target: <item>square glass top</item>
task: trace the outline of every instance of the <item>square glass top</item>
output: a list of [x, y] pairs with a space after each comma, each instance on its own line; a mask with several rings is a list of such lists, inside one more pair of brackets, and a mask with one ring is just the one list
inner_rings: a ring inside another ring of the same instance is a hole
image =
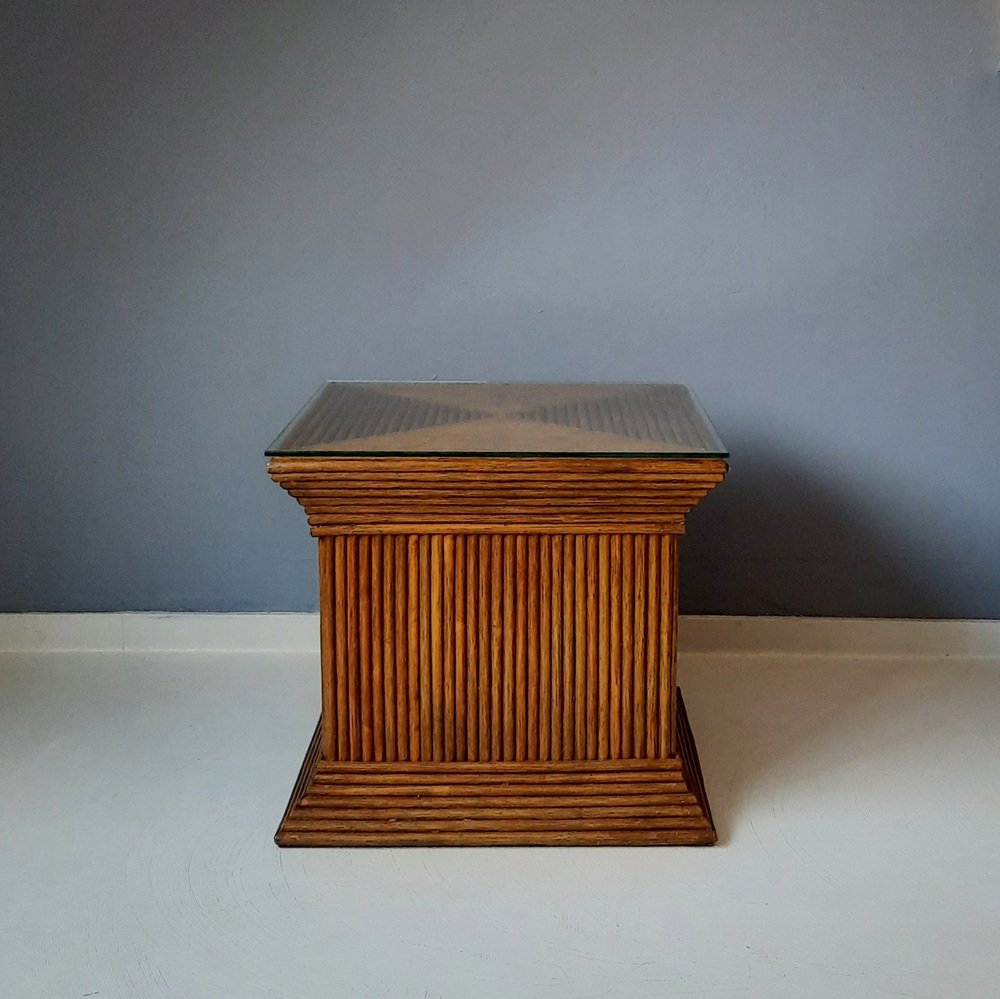
[[729, 456], [697, 400], [684, 385], [660, 383], [634, 384], [604, 383], [330, 382], [325, 383], [266, 451], [267, 456], [529, 456], [724, 458]]

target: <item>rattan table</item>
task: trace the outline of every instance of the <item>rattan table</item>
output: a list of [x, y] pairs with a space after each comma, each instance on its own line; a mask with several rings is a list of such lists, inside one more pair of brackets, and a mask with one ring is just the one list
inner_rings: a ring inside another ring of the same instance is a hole
[[676, 680], [678, 543], [688, 513], [727, 473], [727, 454], [697, 402], [684, 386], [668, 384], [326, 383], [268, 450], [270, 476], [301, 503], [318, 544], [322, 715], [277, 834], [281, 846], [579, 844], [709, 844], [716, 839], [694, 744]]

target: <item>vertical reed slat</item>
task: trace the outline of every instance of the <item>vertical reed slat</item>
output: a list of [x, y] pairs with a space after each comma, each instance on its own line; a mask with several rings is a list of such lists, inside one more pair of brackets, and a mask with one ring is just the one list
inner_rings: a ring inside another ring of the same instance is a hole
[[453, 760], [467, 760], [467, 699], [466, 640], [467, 614], [465, 598], [466, 548], [466, 535], [458, 535], [454, 540], [454, 578], [450, 601], [453, 617], [455, 717]]
[[358, 538], [351, 536], [346, 539], [346, 574], [347, 584], [346, 603], [348, 720], [349, 726], [349, 759], [355, 761], [362, 760], [362, 748], [360, 706], [360, 683], [358, 653], [358, 585], [357, 560]]
[[672, 588], [671, 670], [669, 710], [668, 724], [670, 728], [671, 744], [671, 755], [677, 755], [680, 751], [677, 718], [677, 669], [679, 626], [679, 541], [676, 535], [670, 535], [670, 557]]
[[586, 725], [587, 699], [586, 653], [587, 623], [586, 619], [587, 605], [587, 579], [586, 538], [582, 535], [575, 535], [574, 567], [575, 571], [574, 590], [575, 621], [574, 632], [575, 659], [574, 704], [575, 725], [574, 740], [574, 759], [585, 759], [587, 755]]
[[621, 752], [622, 758], [630, 758], [634, 755], [633, 692], [633, 610], [635, 601], [633, 579], [634, 557], [634, 539], [632, 535], [624, 535], [622, 539], [622, 600], [621, 604], [622, 666], [622, 679], [621, 683], [622, 697], [622, 743]]
[[418, 586], [419, 606], [419, 645], [420, 653], [418, 669], [420, 686], [420, 741], [421, 761], [431, 761], [434, 757], [434, 727], [432, 716], [433, 681], [431, 659], [431, 587], [430, 583], [431, 571], [431, 536], [421, 535], [419, 539], [419, 582]]
[[503, 539], [499, 534], [490, 537], [490, 650], [490, 760], [501, 760], [505, 758], [503, 754], [503, 736], [502, 669], [504, 614], [503, 589]]
[[563, 759], [570, 760], [577, 758], [575, 736], [576, 699], [574, 695], [575, 683], [575, 603], [574, 599], [576, 574], [575, 565], [575, 544], [572, 536], [563, 536], [563, 553], [564, 567], [563, 571], [562, 638], [563, 698], [562, 731]]
[[318, 543], [319, 598], [320, 604], [320, 637], [322, 692], [322, 745], [321, 754], [325, 760], [337, 759], [336, 733], [335, 655], [334, 642], [335, 620], [334, 544], [331, 537], [319, 537]]
[[499, 758], [492, 754], [493, 700], [491, 675], [492, 647], [491, 626], [492, 598], [491, 594], [492, 562], [491, 558], [492, 542], [488, 535], [479, 536], [479, 559], [477, 571], [478, 645], [479, 710], [478, 715], [478, 758], [483, 761]]
[[409, 630], [408, 619], [409, 604], [408, 585], [408, 561], [409, 542], [406, 536], [399, 535], [395, 537], [394, 552], [394, 568], [396, 584], [395, 603], [395, 648], [397, 735], [397, 758], [404, 761], [416, 758], [411, 753], [409, 698], [410, 680]]
[[587, 547], [586, 570], [586, 601], [587, 627], [586, 646], [587, 650], [586, 671], [587, 676], [586, 699], [587, 706], [586, 719], [586, 751], [588, 760], [597, 758], [598, 712], [599, 693], [598, 688], [598, 600], [600, 585], [598, 577], [599, 555], [599, 538], [593, 534], [586, 537]]
[[382, 540], [382, 643], [383, 687], [385, 730], [385, 759], [389, 762], [394, 762], [398, 759], [397, 730], [397, 685], [395, 665], [395, 637], [394, 616], [395, 606], [403, 595], [393, 588], [395, 538], [389, 534]]
[[608, 758], [610, 746], [610, 622], [609, 608], [610, 588], [609, 581], [610, 539], [606, 534], [598, 537], [597, 565], [594, 589], [597, 602], [597, 638], [596, 647], [597, 669], [597, 742], [596, 757], [603, 760]]
[[675, 541], [672, 535], [662, 535], [661, 540], [661, 587], [664, 603], [661, 613], [661, 625], [660, 645], [662, 666], [659, 695], [659, 755], [665, 757], [674, 754], [673, 725], [669, 710], [675, 698], [675, 683], [677, 615], [676, 571], [674, 561]]
[[342, 760], [350, 760], [348, 667], [347, 646], [347, 556], [346, 537], [337, 537], [334, 541], [335, 594], [334, 598], [335, 616], [335, 641], [336, 663], [335, 695], [337, 699], [337, 759]]
[[644, 758], [646, 751], [645, 724], [646, 658], [646, 643], [645, 638], [647, 573], [646, 562], [646, 535], [634, 535], [635, 547], [633, 621], [634, 650], [633, 659], [633, 744], [635, 757]]
[[407, 540], [407, 626], [408, 642], [407, 655], [408, 689], [409, 757], [413, 762], [425, 759], [422, 755], [420, 700], [421, 645], [420, 640], [420, 539], [418, 535], [410, 535]]
[[358, 602], [357, 621], [357, 661], [359, 712], [361, 723], [361, 759], [367, 762], [373, 760], [373, 728], [371, 650], [371, 548], [372, 538], [366, 534], [358, 538], [356, 569]]
[[659, 565], [659, 548], [658, 539], [654, 534], [648, 537], [647, 602], [647, 644], [646, 709], [646, 755], [650, 758], [656, 757], [658, 752], [657, 740], [659, 673], [660, 664], [659, 659], [660, 588]]
[[610, 722], [608, 756], [613, 759], [621, 759], [621, 696], [622, 686], [621, 637], [622, 571], [622, 536], [616, 534], [610, 538], [609, 578], [605, 578], [609, 593], [609, 646], [610, 699], [609, 710]]
[[455, 760], [454, 748], [456, 697], [454, 671], [454, 631], [453, 627], [454, 613], [454, 536], [447, 535], [442, 538], [440, 563], [436, 574], [439, 598], [438, 608], [434, 615], [441, 633], [439, 673], [443, 676], [443, 692], [435, 691], [435, 713], [443, 712], [442, 759]]
[[370, 561], [371, 601], [371, 615], [369, 635], [371, 664], [372, 712], [372, 758], [379, 763], [385, 759], [385, 740], [386, 730], [384, 705], [382, 595], [382, 554], [383, 536], [375, 535], [371, 538]]
[[466, 758], [471, 761], [482, 759], [479, 749], [479, 733], [478, 636], [480, 608], [477, 601], [478, 577], [478, 538], [472, 534], [466, 538], [466, 612], [467, 620], [466, 635], [467, 651], [466, 655], [468, 728], [467, 733]]
[[515, 573], [516, 539], [510, 535], [504, 535], [502, 550], [502, 586], [503, 612], [501, 636], [502, 647], [503, 739], [503, 760], [514, 760], [516, 751], [516, 731], [514, 683], [515, 609], [516, 598], [515, 589]]
[[539, 732], [539, 686], [538, 655], [539, 595], [540, 585], [538, 547], [539, 539], [537, 535], [526, 536], [526, 561], [519, 564], [519, 573], [525, 578], [526, 594], [526, 610], [521, 628], [524, 632], [526, 685], [525, 690], [526, 714], [526, 741], [524, 759], [538, 760]]
[[442, 595], [443, 573], [443, 539], [441, 535], [433, 535], [430, 539], [430, 556], [428, 584], [429, 598], [427, 612], [430, 649], [430, 702], [429, 709], [431, 728], [431, 748], [433, 761], [444, 760], [444, 727], [443, 706], [444, 702], [443, 655], [443, 604]]
[[551, 539], [552, 560], [551, 567], [551, 645], [550, 665], [552, 690], [551, 705], [551, 758], [557, 760], [564, 759], [563, 738], [563, 693], [562, 672], [563, 668], [562, 649], [562, 602], [564, 585], [562, 553], [563, 549], [563, 539], [561, 535], [554, 535]]
[[527, 569], [527, 536], [517, 535], [515, 541], [514, 579], [516, 599], [513, 637], [515, 664], [513, 683], [515, 722], [515, 760], [527, 760], [527, 738], [529, 685], [527, 673], [528, 618], [527, 609], [528, 574]]
[[543, 536], [539, 541], [538, 553], [539, 569], [537, 595], [537, 640], [534, 644], [538, 658], [537, 672], [538, 684], [535, 702], [535, 715], [538, 725], [538, 738], [536, 759], [551, 760], [550, 714], [552, 701], [551, 690], [551, 536]]

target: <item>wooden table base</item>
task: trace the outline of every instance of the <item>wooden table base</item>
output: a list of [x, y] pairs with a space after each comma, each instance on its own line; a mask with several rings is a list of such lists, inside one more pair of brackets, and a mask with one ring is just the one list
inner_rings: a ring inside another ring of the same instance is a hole
[[698, 758], [682, 697], [677, 689], [678, 755], [664, 759], [545, 762], [441, 763], [370, 763], [328, 762], [321, 759], [321, 725], [317, 727], [275, 839], [282, 846], [707, 845], [717, 841]]
[[275, 458], [270, 475], [302, 503], [318, 545], [322, 702], [321, 724], [276, 838], [280, 846], [406, 844], [707, 844], [715, 840], [694, 746], [677, 690], [678, 543], [687, 511], [726, 474], [724, 461], [612, 459]]

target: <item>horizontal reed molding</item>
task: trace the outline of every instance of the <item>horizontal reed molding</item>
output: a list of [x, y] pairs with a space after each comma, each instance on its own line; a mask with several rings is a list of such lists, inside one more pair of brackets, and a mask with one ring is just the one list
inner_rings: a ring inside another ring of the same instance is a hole
[[420, 533], [421, 524], [438, 533], [451, 526], [456, 533], [467, 533], [479, 526], [484, 532], [555, 533], [562, 531], [682, 533], [684, 515], [724, 478], [727, 466], [723, 460], [577, 459], [570, 463], [545, 459], [433, 458], [435, 459], [382, 458], [272, 458], [268, 466], [271, 477], [303, 505], [315, 536], [338, 533], [411, 533]]

